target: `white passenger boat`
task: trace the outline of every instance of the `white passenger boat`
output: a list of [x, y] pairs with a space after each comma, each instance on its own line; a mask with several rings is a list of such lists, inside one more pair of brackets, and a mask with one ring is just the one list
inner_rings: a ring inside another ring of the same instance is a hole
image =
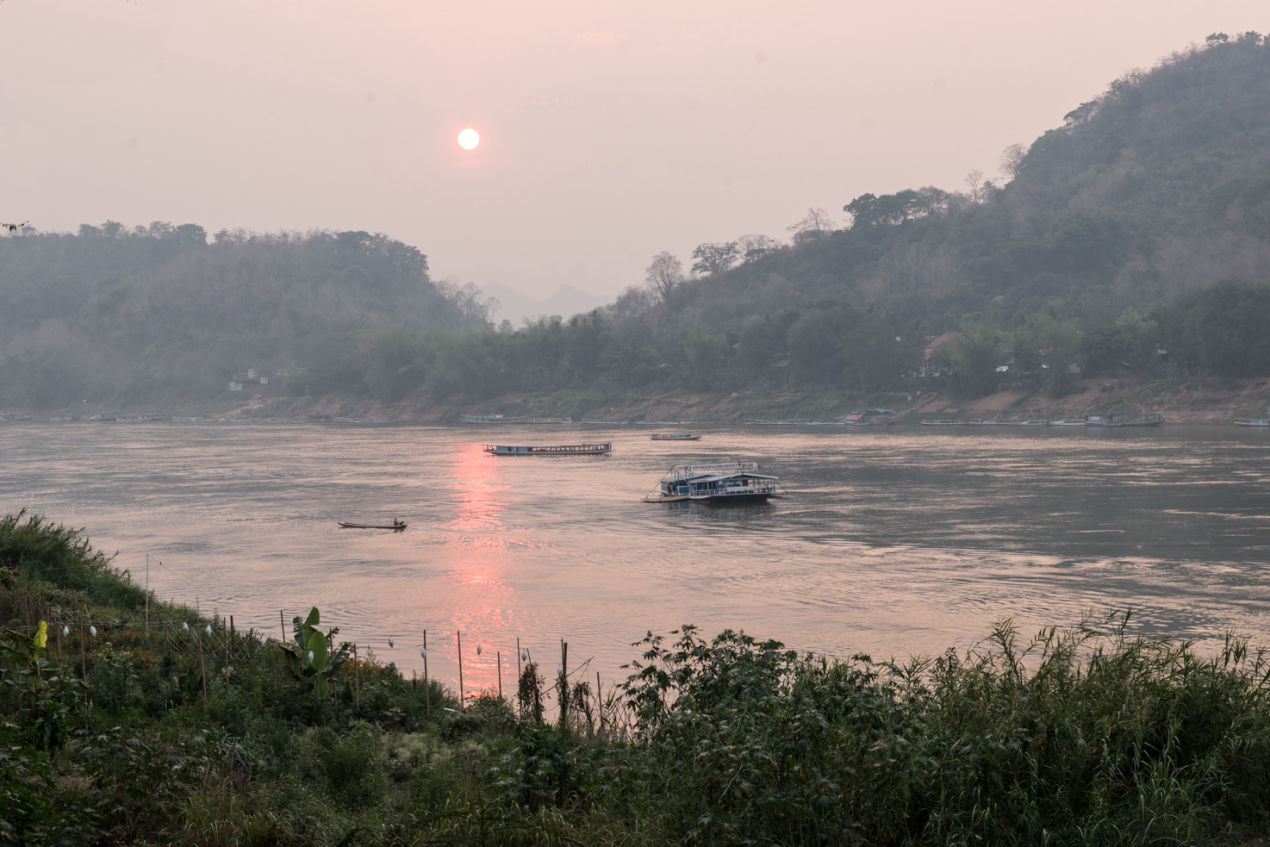
[[733, 462], [677, 465], [660, 480], [659, 490], [643, 498], [647, 502], [674, 502], [688, 500], [712, 502], [745, 502], [764, 501], [777, 494], [778, 476], [760, 473], [757, 462], [745, 461]]

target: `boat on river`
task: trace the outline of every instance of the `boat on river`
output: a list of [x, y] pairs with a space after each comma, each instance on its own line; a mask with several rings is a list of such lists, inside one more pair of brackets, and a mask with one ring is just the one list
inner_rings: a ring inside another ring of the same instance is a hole
[[761, 473], [757, 461], [735, 461], [733, 462], [675, 465], [660, 481], [658, 490], [643, 499], [647, 502], [675, 502], [688, 500], [715, 503], [761, 502], [776, 494], [779, 477]]
[[496, 456], [522, 456], [526, 455], [553, 456], [604, 455], [611, 453], [611, 442], [563, 445], [498, 445], [488, 444], [483, 446], [483, 451]]
[[701, 439], [701, 435], [687, 432], [675, 432], [673, 433], [654, 433], [650, 435], [651, 440], [660, 441], [697, 441]]
[[499, 414], [484, 415], [464, 414], [460, 417], [463, 423], [480, 424], [568, 424], [572, 423], [572, 418], [564, 417], [506, 416]]
[[1149, 427], [1158, 426], [1163, 423], [1163, 418], [1159, 416], [1150, 416], [1128, 419], [1113, 414], [1111, 415], [1088, 415], [1085, 420], [1085, 425], [1089, 427]]
[[1235, 419], [1234, 422], [1237, 425], [1247, 427], [1270, 427], [1270, 419]]
[[338, 521], [340, 528], [367, 529], [388, 530], [400, 532], [407, 528], [407, 524], [394, 518], [391, 524], [369, 524], [345, 521]]

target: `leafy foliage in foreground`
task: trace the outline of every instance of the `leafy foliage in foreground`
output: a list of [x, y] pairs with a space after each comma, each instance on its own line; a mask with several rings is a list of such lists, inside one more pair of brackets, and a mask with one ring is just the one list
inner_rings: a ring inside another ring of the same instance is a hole
[[[0, 594], [0, 779], [0, 844], [49, 844], [673, 844], [1231, 844], [1270, 825], [1270, 659], [1231, 638], [1215, 656], [1203, 657], [1189, 644], [1132, 635], [1128, 613], [1023, 640], [1007, 621], [978, 649], [900, 664], [857, 656], [846, 662], [806, 655], [729, 630], [708, 641], [689, 625], [665, 637], [649, 633], [619, 698], [601, 701], [580, 684], [552, 689], [570, 705], [558, 726], [544, 723], [542, 677], [526, 667], [516, 708], [497, 697], [484, 696], [463, 708], [435, 684], [419, 687], [388, 665], [360, 658], [317, 628], [318, 614], [294, 621], [294, 645], [230, 632], [222, 620], [200, 621], [190, 610], [151, 603], [151, 630], [129, 622], [125, 610], [91, 603], [87, 589], [55, 588], [79, 617], [39, 622], [61, 608], [39, 602], [44, 575], [105, 569], [105, 561], [72, 531], [31, 518], [0, 521], [0, 550], [26, 549], [15, 578]], [[324, 687], [290, 662], [300, 648], [341, 658], [322, 667]], [[96, 636], [85, 624], [119, 616]], [[46, 569], [65, 554], [81, 561]]]

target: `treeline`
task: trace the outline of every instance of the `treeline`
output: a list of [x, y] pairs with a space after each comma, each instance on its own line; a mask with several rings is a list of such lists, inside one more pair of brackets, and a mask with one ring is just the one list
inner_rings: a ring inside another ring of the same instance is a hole
[[1044, 312], [993, 322], [992, 313], [958, 322], [959, 329], [933, 340], [923, 323], [883, 310], [861, 311], [842, 305], [810, 310], [789, 309], [740, 321], [736, 333], [699, 323], [682, 332], [659, 332], [654, 311], [619, 321], [609, 309], [569, 318], [540, 318], [513, 332], [487, 331], [464, 335], [415, 334], [400, 330], [366, 332], [353, 339], [329, 338], [313, 349], [305, 389], [312, 394], [347, 393], [394, 402], [444, 403], [573, 389], [599, 397], [686, 391], [721, 393], [746, 389], [843, 390], [860, 393], [948, 389], [961, 396], [981, 396], [1006, 388], [1039, 391], [1058, 397], [1074, 390], [1084, 378], [1119, 377], [1131, 378], [1248, 377], [1270, 375], [1270, 287], [1225, 280], [1144, 315], [1132, 309], [1094, 323], [1058, 318]]
[[487, 313], [477, 291], [434, 284], [429, 277], [426, 257], [416, 248], [377, 234], [354, 232], [263, 235], [241, 231], [221, 231], [211, 241], [201, 226], [157, 223], [129, 230], [114, 221], [98, 226], [83, 225], [76, 234], [46, 234], [28, 228], [0, 239], [0, 405], [47, 407], [87, 401], [132, 405], [155, 401], [218, 397], [238, 372], [302, 371], [305, 348], [315, 335], [356, 333], [373, 327], [410, 327], [412, 331], [462, 331], [486, 326]]

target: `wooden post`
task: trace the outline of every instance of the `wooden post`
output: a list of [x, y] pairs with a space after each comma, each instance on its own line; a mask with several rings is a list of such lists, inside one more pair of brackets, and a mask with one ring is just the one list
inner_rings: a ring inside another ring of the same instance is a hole
[[[81, 663], [81, 678], [84, 683], [84, 704], [86, 711], [88, 707], [88, 698], [86, 680], [86, 657], [84, 620], [81, 618], [80, 631]], [[87, 606], [84, 607], [85, 619], [87, 616]]]
[[146, 575], [145, 598], [145, 631], [148, 639], [149, 634], [149, 618], [148, 611], [149, 589], [148, 583], [149, 571], [149, 555], [147, 552], [146, 557]]
[[430, 717], [430, 689], [428, 671], [427, 644], [427, 632], [425, 628], [423, 632], [424, 660], [425, 705], [425, 714]]
[[560, 726], [563, 728], [567, 726], [568, 694], [567, 671], [567, 643], [561, 638], [561, 657], [560, 674], [558, 682], [560, 713]]
[[279, 610], [280, 620], [280, 627], [282, 635], [282, 643], [285, 644], [289, 642], [286, 633], [283, 610]]
[[207, 692], [206, 674], [203, 650], [201, 643], [201, 631], [196, 627], [195, 631], [200, 661], [200, 667], [202, 679], [202, 684], [204, 697], [206, 698]]
[[353, 648], [355, 675], [355, 708], [360, 712], [360, 664], [358, 660], [358, 645], [354, 643]]
[[503, 692], [501, 676], [501, 651], [496, 651], [498, 682], [498, 689], [500, 702], [503, 698]]
[[231, 638], [235, 637], [235, 632], [234, 619], [233, 615], [229, 615], [229, 630]]
[[461, 631], [456, 631], [456, 636], [458, 651], [458, 668], [460, 688], [460, 708], [465, 708], [463, 674], [462, 661], [461, 638]]

